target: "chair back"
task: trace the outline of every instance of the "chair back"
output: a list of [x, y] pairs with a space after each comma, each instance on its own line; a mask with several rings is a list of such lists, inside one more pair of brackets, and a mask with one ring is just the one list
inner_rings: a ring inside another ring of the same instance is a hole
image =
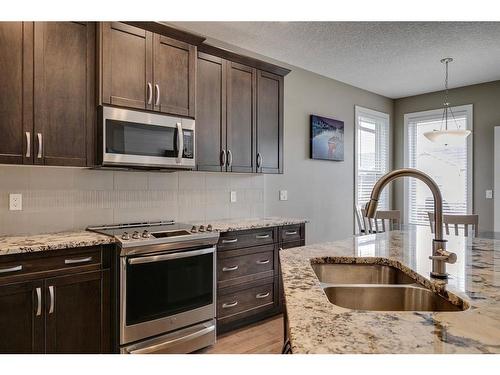
[[376, 211], [375, 217], [372, 219], [366, 217], [365, 210], [363, 207], [361, 210], [362, 218], [364, 225], [366, 229], [366, 233], [380, 233], [392, 230], [400, 229], [401, 219], [401, 214], [399, 210], [380, 210]]
[[[445, 227], [445, 231], [448, 236], [450, 233], [450, 225], [454, 226], [454, 234], [458, 236], [459, 235], [459, 230], [462, 226], [464, 232], [464, 236], [468, 237], [469, 231], [469, 226], [472, 226], [473, 232], [474, 237], [477, 237], [479, 232], [478, 224], [479, 218], [477, 214], [467, 215], [454, 215], [445, 214], [443, 217], [443, 222]], [[434, 233], [434, 224], [435, 220], [433, 212], [427, 212], [432, 233]]]

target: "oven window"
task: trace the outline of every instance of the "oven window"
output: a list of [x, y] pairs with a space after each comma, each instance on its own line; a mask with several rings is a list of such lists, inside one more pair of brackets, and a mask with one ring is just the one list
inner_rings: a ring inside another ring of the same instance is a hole
[[173, 127], [169, 127], [114, 120], [106, 120], [106, 153], [117, 154], [135, 155], [161, 157], [177, 157], [176, 143], [177, 139], [177, 129]]
[[126, 324], [131, 325], [187, 311], [213, 303], [213, 261], [214, 253], [196, 256], [149, 263], [133, 264], [127, 264], [126, 279], [127, 284], [126, 295]]

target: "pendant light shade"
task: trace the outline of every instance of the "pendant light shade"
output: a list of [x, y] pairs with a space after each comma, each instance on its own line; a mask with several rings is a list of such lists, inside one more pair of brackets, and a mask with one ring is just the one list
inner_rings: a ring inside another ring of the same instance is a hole
[[[452, 110], [448, 101], [448, 64], [454, 60], [451, 58], [445, 58], [440, 61], [446, 65], [445, 72], [445, 98], [444, 102], [443, 115], [441, 123], [441, 129], [425, 132], [424, 136], [432, 142], [444, 145], [456, 145], [462, 143], [471, 133], [471, 131], [466, 129], [461, 129], [457, 123]], [[448, 129], [448, 121], [449, 115], [450, 113], [456, 125], [456, 129]], [[443, 127], [443, 122], [444, 124], [444, 130]]]

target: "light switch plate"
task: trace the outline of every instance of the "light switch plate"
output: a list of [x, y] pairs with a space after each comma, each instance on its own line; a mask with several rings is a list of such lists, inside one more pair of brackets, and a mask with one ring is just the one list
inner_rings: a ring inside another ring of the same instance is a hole
[[282, 201], [286, 201], [288, 200], [287, 195], [287, 190], [280, 190], [279, 193], [279, 200]]
[[230, 194], [230, 202], [233, 203], [237, 202], [237, 195], [236, 191], [231, 191]]
[[486, 199], [492, 199], [493, 197], [493, 191], [491, 190], [486, 190], [486, 191], [485, 195]]
[[11, 211], [15, 211], [22, 210], [22, 194], [9, 194], [9, 210]]

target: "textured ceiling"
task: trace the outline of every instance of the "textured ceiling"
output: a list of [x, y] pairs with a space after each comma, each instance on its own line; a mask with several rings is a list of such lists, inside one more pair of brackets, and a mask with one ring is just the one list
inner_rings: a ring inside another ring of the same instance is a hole
[[455, 61], [450, 66], [450, 87], [458, 87], [500, 79], [500, 22], [174, 22], [170, 23], [187, 30], [279, 60], [391, 98], [397, 98], [435, 91], [443, 88], [444, 67], [438, 61], [444, 57], [453, 57]]

